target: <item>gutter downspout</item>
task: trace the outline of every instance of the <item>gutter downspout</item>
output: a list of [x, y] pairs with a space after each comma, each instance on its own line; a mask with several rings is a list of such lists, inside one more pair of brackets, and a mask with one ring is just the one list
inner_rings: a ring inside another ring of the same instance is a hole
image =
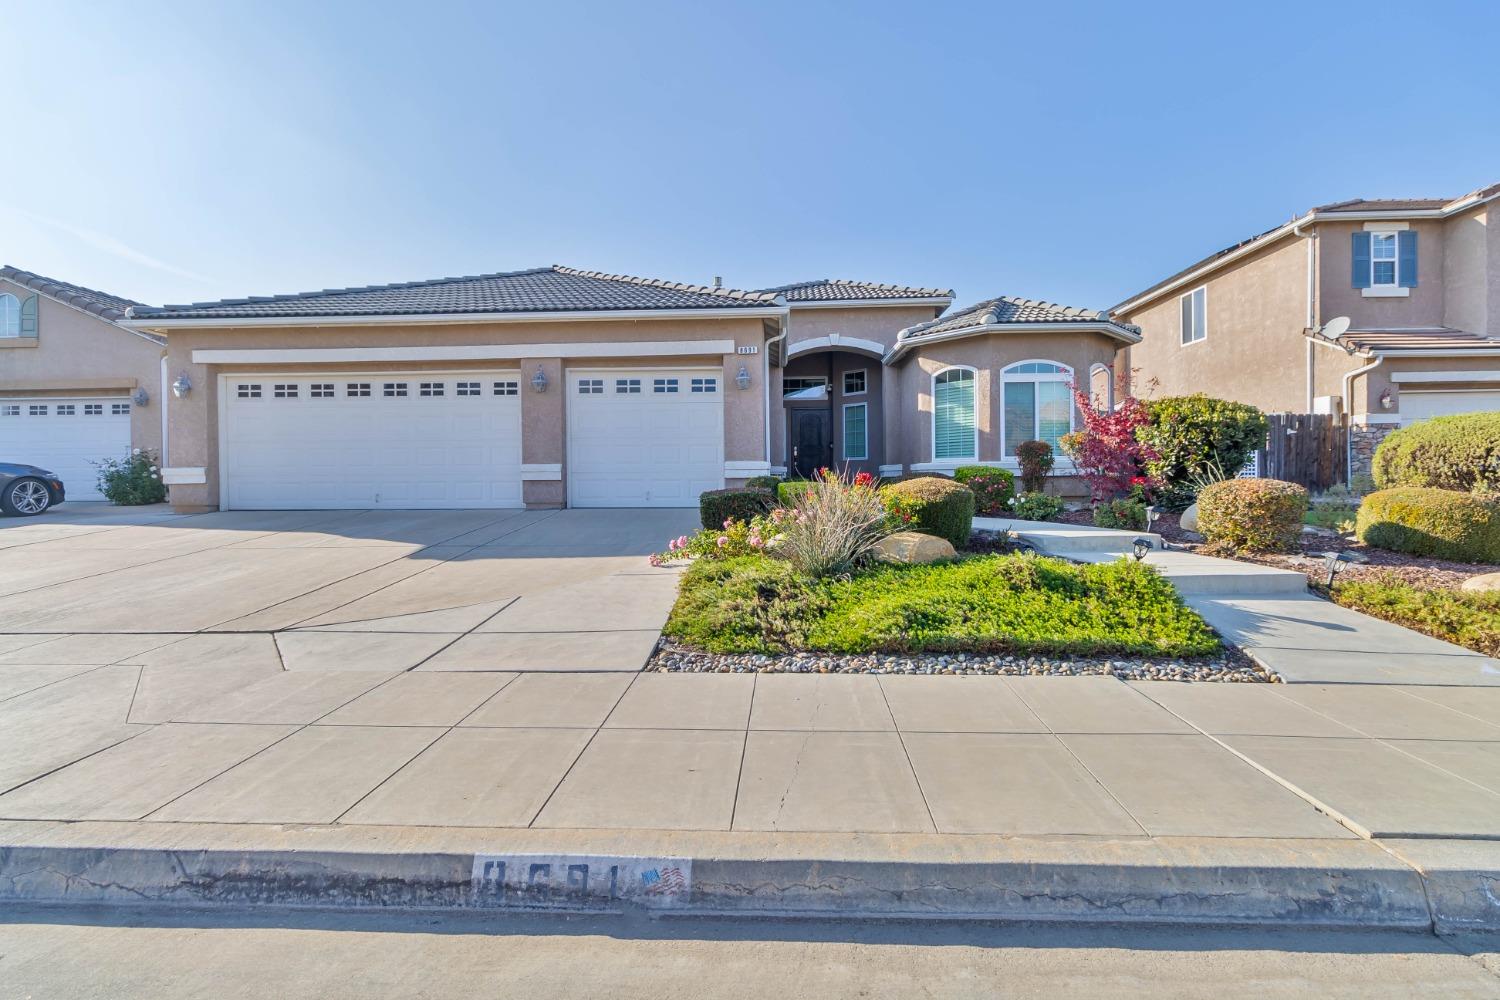
[[771, 358], [774, 348], [788, 337], [790, 330], [790, 310], [782, 320], [782, 332], [765, 342], [765, 353], [763, 379], [765, 406], [764, 421], [765, 452], [768, 469], [774, 467], [771, 444], [771, 432], [772, 422], [770, 378]]
[[1377, 356], [1373, 362], [1346, 373], [1343, 378], [1344, 398], [1348, 415], [1348, 423], [1346, 437], [1346, 478], [1352, 490], [1352, 467], [1354, 416], [1352, 401], [1352, 383], [1355, 378], [1373, 371], [1383, 363], [1385, 356]]
[[170, 467], [169, 454], [169, 424], [168, 407], [171, 396], [168, 379], [168, 358], [164, 352], [159, 363], [160, 377], [159, 399], [161, 444], [158, 459], [159, 468], [164, 469]]
[[[1306, 288], [1306, 330], [1315, 332], [1319, 329], [1316, 306], [1315, 253], [1316, 236], [1314, 232], [1302, 232], [1301, 227], [1307, 220], [1301, 220], [1292, 227], [1293, 237], [1307, 239]], [[1311, 339], [1306, 348], [1305, 371], [1306, 390], [1305, 395], [1305, 412], [1310, 414], [1314, 408], [1314, 378], [1315, 356]]]

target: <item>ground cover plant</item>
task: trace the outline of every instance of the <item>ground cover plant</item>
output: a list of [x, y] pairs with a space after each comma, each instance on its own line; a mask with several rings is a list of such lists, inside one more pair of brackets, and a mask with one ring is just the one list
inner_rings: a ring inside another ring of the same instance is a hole
[[1467, 592], [1455, 589], [1420, 587], [1387, 572], [1375, 574], [1357, 580], [1336, 583], [1331, 596], [1339, 604], [1490, 656], [1500, 656], [1500, 592]]
[[1039, 653], [1073, 655], [1197, 656], [1218, 652], [1221, 643], [1211, 629], [1183, 603], [1169, 583], [1148, 566], [1128, 561], [1083, 566], [1030, 555], [981, 555], [928, 565], [879, 565], [851, 574], [812, 579], [797, 572], [785, 561], [754, 556], [696, 562], [683, 577], [680, 594], [663, 634], [711, 653], [775, 653], [801, 651], [838, 653], [893, 652]]

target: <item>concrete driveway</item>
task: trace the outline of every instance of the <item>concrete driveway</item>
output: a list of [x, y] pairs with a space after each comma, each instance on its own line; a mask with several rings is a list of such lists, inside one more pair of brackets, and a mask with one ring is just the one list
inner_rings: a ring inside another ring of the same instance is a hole
[[[0, 519], [0, 664], [24, 664], [40, 672], [122, 663], [147, 667], [141, 683], [149, 697], [153, 668], [203, 668], [216, 689], [277, 671], [638, 670], [649, 655], [675, 595], [676, 571], [649, 567], [644, 556], [695, 525], [696, 511], [680, 510], [226, 512], [180, 517], [163, 508], [124, 510], [105, 505], [71, 504], [39, 519]], [[11, 686], [28, 682], [7, 672]]]

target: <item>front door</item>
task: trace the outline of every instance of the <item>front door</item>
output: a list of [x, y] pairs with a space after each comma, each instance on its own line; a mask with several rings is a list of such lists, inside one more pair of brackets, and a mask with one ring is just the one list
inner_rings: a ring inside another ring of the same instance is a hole
[[818, 469], [832, 465], [831, 413], [826, 409], [790, 409], [791, 464], [789, 470], [795, 478], [808, 479], [814, 477]]

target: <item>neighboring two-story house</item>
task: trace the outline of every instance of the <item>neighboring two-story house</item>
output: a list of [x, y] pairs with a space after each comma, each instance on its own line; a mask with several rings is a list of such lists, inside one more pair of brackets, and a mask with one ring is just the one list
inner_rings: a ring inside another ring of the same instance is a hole
[[1348, 421], [1352, 472], [1367, 472], [1375, 445], [1395, 427], [1438, 415], [1500, 408], [1500, 183], [1454, 199], [1354, 200], [1319, 206], [1285, 224], [1205, 258], [1119, 303], [1110, 314], [1141, 329], [1142, 341], [1125, 351], [1121, 367], [1133, 374], [1133, 390], [1142, 394], [1154, 382], [1158, 396], [1199, 392], [1252, 404], [1268, 412], [1337, 413]]

